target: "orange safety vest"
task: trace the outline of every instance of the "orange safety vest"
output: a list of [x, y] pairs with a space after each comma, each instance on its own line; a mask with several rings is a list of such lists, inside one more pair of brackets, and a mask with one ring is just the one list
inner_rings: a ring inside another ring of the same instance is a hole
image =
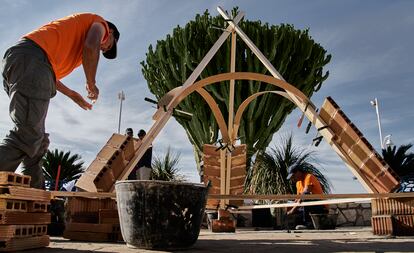
[[38, 29], [27, 34], [24, 37], [33, 41], [41, 47], [46, 53], [54, 71], [57, 81], [69, 74], [76, 68], [82, 64], [83, 49], [87, 34], [91, 25], [96, 22], [102, 23], [105, 28], [105, 33], [101, 41], [104, 42], [109, 38], [109, 28], [105, 20], [101, 17], [95, 14], [89, 13], [77, 13], [52, 22], [43, 26]]

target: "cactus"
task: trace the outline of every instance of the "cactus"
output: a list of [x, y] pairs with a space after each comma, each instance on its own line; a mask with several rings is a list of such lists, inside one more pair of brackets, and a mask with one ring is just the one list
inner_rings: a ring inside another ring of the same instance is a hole
[[[206, 10], [202, 15], [198, 14], [183, 27], [178, 26], [163, 40], [158, 40], [155, 49], [151, 44], [146, 55], [146, 60], [141, 62], [143, 75], [147, 81], [150, 90], [158, 100], [170, 90], [183, 84], [188, 77], [223, 32], [212, 27], [226, 27], [225, 22], [221, 16], [211, 16]], [[309, 97], [320, 88], [323, 82], [327, 79], [329, 72], [324, 73], [323, 68], [330, 60], [331, 56], [309, 36], [308, 30], [297, 30], [291, 25], [287, 24], [275, 25], [263, 24], [259, 21], [244, 20], [238, 24], [241, 28], [264, 54], [288, 82], [294, 85]], [[272, 139], [273, 134], [280, 128], [286, 118], [296, 106], [282, 97], [270, 94], [261, 96], [251, 102], [244, 113], [239, 130], [241, 142], [247, 144], [249, 157], [259, 151], [264, 151]], [[202, 145], [216, 142], [219, 137], [219, 129], [211, 111], [200, 95], [192, 93], [178, 105], [178, 109], [193, 113], [193, 118], [190, 122], [176, 117], [177, 122], [184, 127], [190, 141], [193, 145], [197, 164], [199, 164], [202, 152]], [[251, 72], [270, 74], [267, 70], [240, 38], [238, 37], [236, 51], [236, 71]], [[228, 39], [213, 58], [200, 75], [199, 79], [230, 71], [230, 58], [231, 40]], [[247, 97], [259, 91], [277, 89], [270, 85], [255, 81], [244, 81], [236, 81], [235, 90], [235, 105], [236, 109]], [[224, 117], [228, 117], [228, 105], [229, 87], [228, 82], [206, 86], [206, 90], [215, 98]], [[233, 11], [234, 17], [238, 11], [236, 7]]]

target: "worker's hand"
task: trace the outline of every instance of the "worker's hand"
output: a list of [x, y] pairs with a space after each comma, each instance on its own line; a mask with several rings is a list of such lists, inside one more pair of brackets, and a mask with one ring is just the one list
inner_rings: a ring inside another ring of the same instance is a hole
[[285, 214], [290, 215], [293, 213], [293, 209], [291, 209]]
[[91, 84], [87, 83], [86, 85], [86, 89], [88, 93], [87, 97], [94, 102], [98, 99], [99, 91], [99, 90], [95, 84]]
[[92, 104], [88, 103], [79, 93], [75, 92], [73, 92], [70, 97], [71, 97], [72, 100], [79, 105], [82, 109], [87, 110], [91, 110], [92, 108]]

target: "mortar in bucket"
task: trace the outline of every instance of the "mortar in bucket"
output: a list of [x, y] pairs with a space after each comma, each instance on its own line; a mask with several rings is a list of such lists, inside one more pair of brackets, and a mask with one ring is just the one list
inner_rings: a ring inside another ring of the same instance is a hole
[[200, 227], [204, 213], [208, 192], [208, 187], [203, 184], [146, 180], [129, 180], [127, 181], [118, 181], [115, 186], [122, 236], [128, 247], [148, 249], [182, 249], [192, 246], [198, 238]]

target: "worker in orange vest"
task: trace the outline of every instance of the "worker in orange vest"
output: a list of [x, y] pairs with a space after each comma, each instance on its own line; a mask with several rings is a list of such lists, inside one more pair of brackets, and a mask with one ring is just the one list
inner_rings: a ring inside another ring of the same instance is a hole
[[[32, 177], [31, 186], [37, 188], [44, 188], [44, 179], [41, 167], [42, 158], [49, 146], [49, 140], [48, 135], [45, 131], [45, 121], [50, 100], [59, 91], [70, 98], [83, 109], [88, 110], [92, 109], [92, 105], [98, 98], [99, 90], [96, 84], [96, 75], [100, 52], [108, 59], [114, 59], [117, 54], [117, 44], [120, 34], [115, 25], [99, 16], [91, 13], [80, 13], [71, 15], [49, 23], [25, 35], [13, 46], [6, 51], [2, 64], [2, 71], [4, 88], [10, 99], [10, 116], [14, 124], [13, 128], [0, 144], [0, 171], [10, 171], [14, 172], [21, 162]], [[80, 94], [64, 85], [61, 80], [81, 64], [84, 70], [87, 96], [92, 102], [87, 102]]]
[[[297, 195], [314, 194], [322, 194], [324, 193], [321, 185], [317, 178], [312, 174], [305, 171], [297, 164], [293, 164], [293, 165], [289, 167], [289, 173], [287, 177], [288, 180], [291, 180], [296, 183]], [[310, 214], [320, 214], [327, 213], [328, 211], [327, 207], [323, 205], [319, 205], [315, 206], [305, 206], [301, 212], [302, 217], [301, 218], [302, 224], [296, 227], [297, 229], [301, 228], [313, 228], [312, 220], [311, 219]], [[299, 206], [295, 206], [289, 210], [286, 214], [290, 215], [299, 211]], [[301, 203], [301, 199], [299, 198], [294, 201], [297, 203]]]

